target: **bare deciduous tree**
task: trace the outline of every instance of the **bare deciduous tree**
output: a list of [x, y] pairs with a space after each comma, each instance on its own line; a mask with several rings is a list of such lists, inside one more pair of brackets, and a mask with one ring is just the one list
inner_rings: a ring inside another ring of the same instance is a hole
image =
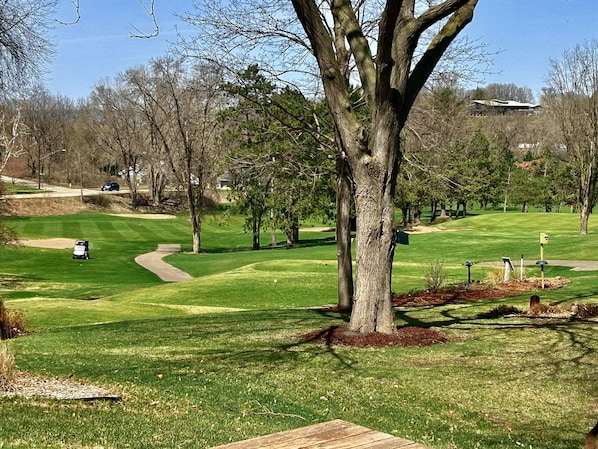
[[4, 113], [0, 118], [0, 173], [1, 175], [6, 165], [11, 158], [16, 158], [25, 152], [22, 143], [23, 136], [26, 132], [26, 126], [22, 123], [20, 111], [17, 111], [15, 115], [9, 120]]
[[518, 86], [512, 83], [505, 84], [501, 83], [492, 83], [487, 86], [484, 89], [488, 99], [498, 99], [532, 103], [534, 102], [534, 96], [530, 88]]
[[592, 40], [571, 50], [565, 51], [561, 60], [551, 60], [551, 70], [548, 76], [543, 102], [548, 112], [559, 125], [579, 186], [580, 234], [587, 234], [589, 217], [598, 199], [597, 187], [598, 177], [598, 41]]
[[141, 167], [140, 162], [147, 145], [148, 134], [142, 114], [134, 106], [134, 99], [124, 81], [121, 75], [115, 85], [99, 84], [91, 95], [91, 100], [97, 109], [92, 121], [99, 146], [113, 155], [113, 161], [118, 163], [121, 172], [128, 186], [132, 205], [134, 208], [138, 206], [137, 175]]
[[125, 76], [129, 84], [139, 97], [138, 109], [142, 111], [152, 134], [153, 148], [159, 148], [178, 183], [185, 192], [192, 227], [193, 245], [193, 252], [197, 254], [201, 251], [201, 228], [205, 197], [209, 186], [215, 184], [215, 170], [217, 157], [215, 145], [217, 125], [217, 113], [222, 105], [222, 94], [218, 88], [222, 81], [220, 72], [215, 66], [197, 66], [192, 69], [187, 68], [184, 60], [170, 57], [155, 59], [150, 65], [149, 70], [143, 69], [129, 71]]
[[41, 188], [43, 179], [50, 179], [53, 174], [53, 169], [55, 162], [59, 162], [66, 154], [67, 125], [73, 118], [73, 111], [74, 107], [70, 99], [66, 97], [52, 94], [43, 87], [38, 85], [30, 93], [28, 97], [19, 101], [23, 122], [28, 128], [26, 149], [27, 159], [27, 164], [31, 172], [31, 176], [37, 178], [39, 188]]
[[52, 16], [57, 0], [1, 0], [0, 5], [0, 94], [10, 96], [32, 82], [30, 81], [37, 79], [41, 68], [51, 54], [50, 42], [46, 37], [49, 20]]
[[[350, 50], [356, 65], [365, 101], [369, 107], [371, 120], [366, 125], [358, 119], [350, 102], [350, 91], [340, 69], [331, 34], [323, 19], [326, 15], [313, 0], [292, 0], [295, 10], [306, 33], [318, 65], [327, 100], [341, 141], [346, 149], [354, 180], [357, 221], [357, 273], [354, 305], [351, 317], [350, 330], [361, 333], [376, 332], [395, 333], [395, 328], [391, 303], [391, 279], [396, 237], [394, 218], [394, 200], [398, 169], [402, 158], [400, 135], [416, 97], [444, 53], [457, 36], [472, 19], [477, 0], [445, 0], [418, 11], [415, 0], [399, 2], [388, 1], [379, 17], [378, 26], [377, 51], [375, 58], [363, 27], [351, 2], [344, 0], [332, 0], [330, 14], [336, 17], [346, 34]], [[422, 54], [416, 60], [416, 52], [419, 40], [423, 33], [439, 25], [439, 30]]]

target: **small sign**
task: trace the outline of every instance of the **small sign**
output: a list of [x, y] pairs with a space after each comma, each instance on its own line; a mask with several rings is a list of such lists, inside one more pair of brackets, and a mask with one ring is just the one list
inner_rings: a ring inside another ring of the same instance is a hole
[[548, 243], [549, 236], [545, 233], [540, 233], [540, 244], [542, 245]]
[[398, 230], [397, 233], [397, 242], [402, 245], [409, 245], [409, 234], [401, 230]]

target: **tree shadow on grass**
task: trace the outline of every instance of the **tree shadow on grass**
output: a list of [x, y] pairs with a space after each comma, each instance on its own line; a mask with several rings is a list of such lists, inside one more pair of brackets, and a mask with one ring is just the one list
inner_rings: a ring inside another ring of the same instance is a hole
[[[490, 329], [503, 337], [512, 332], [526, 331], [531, 333], [536, 332], [540, 341], [534, 340], [531, 334], [529, 347], [522, 350], [522, 355], [527, 352], [536, 359], [546, 362], [536, 362], [535, 368], [541, 370], [548, 375], [557, 376], [562, 372], [565, 365], [572, 365], [579, 369], [596, 369], [595, 351], [598, 346], [598, 321], [593, 319], [514, 315], [503, 317], [485, 316], [481, 313], [471, 317], [463, 317], [461, 313], [468, 308], [462, 305], [458, 308], [452, 308], [438, 311], [442, 319], [434, 320], [422, 320], [408, 314], [412, 311], [398, 311], [395, 317], [411, 326], [440, 329], [456, 327], [462, 331], [473, 331], [477, 328]], [[430, 306], [425, 309], [432, 309], [441, 306]], [[519, 374], [513, 373], [514, 377]]]
[[[250, 246], [234, 247], [215, 247], [203, 246], [201, 250], [205, 253], [214, 253], [212, 254], [229, 253], [245, 252], [256, 251], [281, 251], [313, 247], [337, 245], [334, 237], [323, 237], [325, 238], [303, 239], [293, 245], [293, 247], [289, 248], [283, 243], [276, 246], [268, 245], [262, 245], [259, 250], [253, 250]], [[182, 249], [185, 251], [190, 251], [190, 247]]]

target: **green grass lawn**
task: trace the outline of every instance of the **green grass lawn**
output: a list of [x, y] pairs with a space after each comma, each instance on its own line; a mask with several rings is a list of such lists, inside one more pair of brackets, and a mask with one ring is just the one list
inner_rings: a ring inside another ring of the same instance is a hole
[[33, 187], [25, 186], [13, 183], [7, 182], [3, 184], [5, 194], [24, 194], [39, 193], [44, 191]]
[[[91, 240], [91, 261], [73, 261], [70, 250], [43, 250], [25, 247], [0, 249], [1, 294], [9, 307], [23, 310], [34, 335], [10, 341], [19, 369], [51, 376], [68, 376], [112, 387], [125, 397], [121, 403], [0, 398], [0, 448], [203, 448], [338, 418], [413, 440], [434, 448], [582, 448], [584, 435], [598, 419], [598, 323], [594, 321], [565, 321], [541, 319], [486, 319], [479, 316], [502, 303], [526, 308], [530, 294], [466, 304], [400, 309], [396, 324], [433, 327], [451, 338], [447, 344], [418, 348], [361, 349], [323, 346], [302, 341], [296, 336], [318, 328], [344, 324], [348, 318], [314, 308], [336, 302], [336, 249], [328, 232], [301, 232], [305, 244], [293, 249], [250, 250], [251, 235], [243, 233], [240, 216], [226, 222], [217, 214], [207, 216], [202, 237], [203, 255], [180, 253], [166, 260], [196, 277], [181, 284], [166, 284], [133, 263], [136, 255], [155, 249], [158, 243], [179, 243], [189, 251], [191, 242], [187, 219], [149, 220], [115, 217], [94, 212], [67, 216], [4, 219], [25, 238], [85, 238]], [[397, 247], [392, 289], [400, 293], [423, 288], [422, 264], [442, 260], [451, 282], [462, 282], [468, 277], [463, 261], [499, 261], [504, 256], [538, 260], [540, 231], [551, 236], [544, 253], [547, 259], [597, 259], [598, 223], [591, 222], [590, 235], [579, 237], [577, 214], [486, 213], [438, 225], [445, 231], [410, 235], [410, 245]], [[565, 276], [573, 282], [562, 289], [539, 292], [543, 302], [571, 303], [580, 302], [598, 303], [596, 272], [584, 272], [548, 265], [545, 276]], [[494, 269], [473, 265], [472, 278], [483, 279]], [[540, 274], [534, 266], [527, 275]]]

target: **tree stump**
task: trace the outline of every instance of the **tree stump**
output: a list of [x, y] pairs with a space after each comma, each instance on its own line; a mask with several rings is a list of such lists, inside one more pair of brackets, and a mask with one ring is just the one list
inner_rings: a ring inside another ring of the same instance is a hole
[[529, 306], [530, 310], [532, 310], [540, 305], [540, 297], [537, 295], [532, 295], [530, 298], [530, 302]]

